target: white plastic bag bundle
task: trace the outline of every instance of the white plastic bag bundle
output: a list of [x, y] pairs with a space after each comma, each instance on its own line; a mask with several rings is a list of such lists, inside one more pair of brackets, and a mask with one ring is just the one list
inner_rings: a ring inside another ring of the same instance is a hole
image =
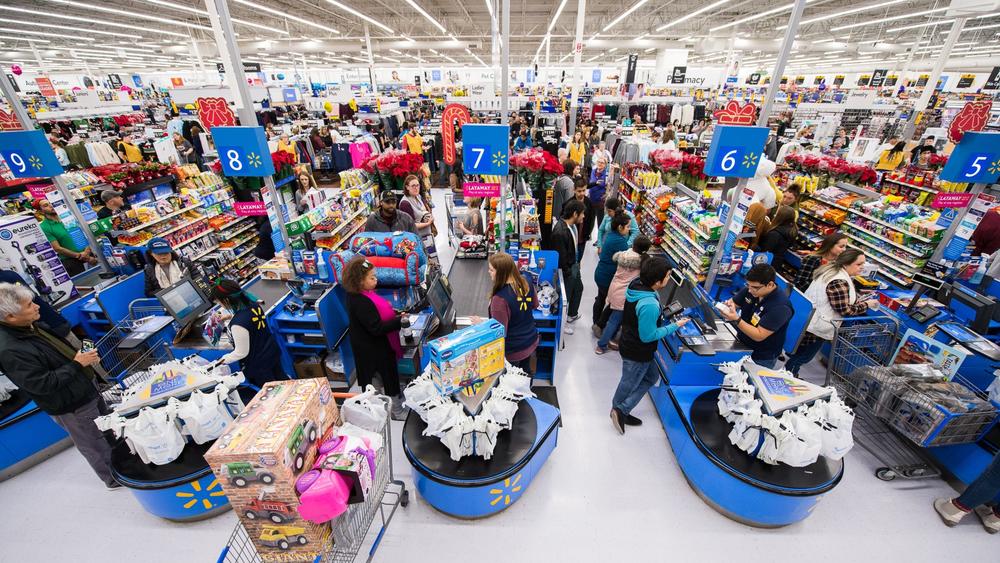
[[501, 428], [506, 429], [511, 428], [511, 421], [515, 414], [518, 408], [517, 402], [512, 401], [502, 398], [498, 395], [492, 395], [483, 405], [480, 416], [484, 415], [497, 423]]
[[508, 363], [506, 372], [500, 376], [499, 381], [495, 389], [501, 389], [520, 400], [529, 397], [536, 397], [531, 390], [531, 378], [524, 374], [523, 370], [515, 367]]
[[334, 428], [334, 435], [360, 439], [365, 441], [369, 445], [371, 449], [376, 451], [382, 448], [383, 442], [381, 434], [367, 430], [350, 423], [345, 422], [341, 426]]
[[426, 420], [427, 426], [422, 435], [441, 437], [464, 418], [468, 418], [462, 406], [454, 402], [446, 402], [428, 410]]
[[730, 442], [740, 449], [749, 453], [754, 451], [758, 446], [762, 413], [762, 401], [756, 400], [749, 403], [740, 409], [732, 412], [733, 422], [733, 429], [729, 435]]
[[811, 407], [823, 427], [821, 437], [822, 442], [821, 455], [832, 460], [842, 459], [852, 448], [854, 444], [853, 435], [854, 412], [835, 396], [828, 401], [819, 401]]
[[778, 419], [770, 416], [764, 416], [761, 421], [761, 427], [764, 434], [763, 442], [757, 454], [757, 458], [766, 463], [773, 465], [778, 463], [782, 450], [789, 445], [788, 442], [795, 439], [794, 433], [782, 425]]
[[746, 385], [742, 385], [737, 387], [724, 390], [720, 392], [717, 404], [719, 414], [725, 418], [730, 422], [734, 422], [736, 416], [734, 412], [741, 412], [747, 409], [755, 400], [755, 392], [752, 386]]
[[807, 413], [808, 409], [804, 407], [794, 411], [787, 411], [781, 416], [780, 420], [783, 425], [793, 431], [796, 439], [788, 441], [779, 456], [779, 461], [794, 467], [804, 467], [816, 462], [821, 451], [822, 443], [822, 431], [820, 425], [808, 417]]
[[139, 415], [126, 421], [124, 427], [124, 435], [134, 453], [138, 454], [144, 463], [151, 463], [157, 465], [166, 465], [179, 457], [185, 446], [185, 441], [176, 422], [176, 417], [165, 409], [152, 409], [147, 407], [140, 410]]
[[481, 456], [486, 460], [491, 460], [496, 443], [496, 439], [501, 427], [497, 422], [486, 416], [480, 415], [474, 418], [475, 442], [475, 454]]
[[995, 377], [992, 383], [988, 386], [987, 390], [989, 395], [989, 399], [995, 403], [1000, 403], [1000, 370], [996, 370], [994, 373]]
[[458, 419], [455, 424], [448, 428], [441, 438], [442, 443], [449, 449], [451, 460], [458, 461], [463, 457], [474, 454], [473, 443], [473, 434], [475, 430], [475, 422], [473, 418], [467, 415], [463, 414]]
[[441, 397], [431, 378], [424, 374], [410, 382], [403, 391], [404, 399], [404, 404], [419, 415], [422, 419], [426, 416], [427, 409], [424, 405], [428, 400]]
[[222, 397], [215, 391], [207, 394], [195, 389], [188, 398], [182, 402], [172, 397], [167, 401], [167, 409], [183, 421], [183, 432], [191, 437], [198, 444], [203, 444], [209, 441], [214, 440], [223, 434], [226, 426], [234, 419], [224, 404], [228, 391], [223, 385], [218, 385], [217, 389], [223, 391]]
[[378, 394], [373, 385], [368, 385], [364, 392], [348, 399], [344, 403], [341, 410], [343, 420], [372, 432], [380, 432], [387, 420], [389, 399]]

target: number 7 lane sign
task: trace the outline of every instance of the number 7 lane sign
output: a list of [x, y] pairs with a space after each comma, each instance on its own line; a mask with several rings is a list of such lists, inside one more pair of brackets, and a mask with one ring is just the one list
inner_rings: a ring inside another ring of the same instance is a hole
[[463, 166], [465, 174], [494, 175], [507, 175], [509, 171], [509, 126], [478, 124], [465, 124], [462, 128], [463, 154]]
[[64, 172], [63, 168], [59, 163], [43, 131], [39, 130], [0, 132], [0, 155], [6, 163], [15, 178], [36, 178], [57, 176]]
[[1000, 176], [1000, 133], [994, 132], [966, 132], [961, 141], [953, 151], [940, 175], [941, 179], [952, 182], [965, 182], [990, 184], [996, 182]]
[[722, 125], [717, 125], [715, 129], [706, 159], [705, 168], [705, 175], [714, 176], [745, 178], [752, 178], [762, 157], [769, 130], [767, 127], [757, 127]]

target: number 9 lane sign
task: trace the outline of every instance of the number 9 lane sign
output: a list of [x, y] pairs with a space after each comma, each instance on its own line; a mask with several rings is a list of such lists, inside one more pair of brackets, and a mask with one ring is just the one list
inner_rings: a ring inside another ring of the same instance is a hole
[[223, 169], [224, 175], [232, 177], [264, 177], [273, 175], [275, 172], [263, 127], [221, 126], [211, 128], [211, 134], [214, 140]]
[[705, 174], [711, 176], [746, 178], [752, 178], [762, 157], [769, 130], [765, 127], [757, 127], [722, 125], [717, 125], [706, 157]]
[[463, 169], [466, 174], [491, 175], [507, 175], [509, 171], [509, 126], [482, 124], [464, 124], [462, 128], [463, 156]]
[[966, 182], [991, 184], [996, 182], [1000, 176], [1000, 133], [994, 132], [966, 132], [961, 141], [953, 151], [940, 175], [941, 179], [952, 182]]
[[57, 176], [64, 172], [42, 130], [38, 130], [30, 131], [16, 131], [0, 133], [0, 154], [15, 178], [36, 178]]

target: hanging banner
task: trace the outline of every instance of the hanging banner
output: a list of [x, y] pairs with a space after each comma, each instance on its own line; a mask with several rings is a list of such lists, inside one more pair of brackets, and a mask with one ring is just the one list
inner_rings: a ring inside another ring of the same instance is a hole
[[638, 60], [638, 54], [630, 54], [628, 57], [628, 61], [625, 84], [635, 84], [635, 79]]
[[795, 77], [795, 83], [796, 85], [800, 85], [804, 84], [805, 80], [805, 76], [800, 75]]
[[[245, 73], [258, 73], [262, 71], [260, 63], [255, 63], [243, 61], [242, 63], [243, 69]], [[220, 74], [225, 72], [225, 68], [223, 63], [216, 63], [217, 69]]]
[[813, 84], [816, 85], [820, 85], [824, 83], [825, 81], [825, 76], [815, 76]]
[[208, 131], [213, 127], [226, 126], [236, 126], [236, 117], [232, 109], [225, 98], [219, 97], [200, 97], [195, 100], [195, 106], [198, 112], [198, 117], [205, 130]]
[[16, 92], [20, 92], [20, 88], [13, 74], [7, 73], [6, 75], [8, 79], [10, 84], [14, 90]]
[[261, 201], [249, 201], [247, 202], [234, 202], [233, 206], [236, 216], [267, 216], [268, 214], [265, 202]]
[[879, 88], [883, 86], [885, 82], [885, 79], [888, 73], [888, 69], [876, 69], [873, 74], [870, 81], [869, 85], [875, 88]]
[[41, 94], [46, 97], [56, 97], [58, 94], [51, 81], [48, 77], [38, 77], [34, 79], [38, 87]]
[[885, 82], [885, 86], [889, 87], [894, 86], [897, 84], [898, 80], [898, 76], [896, 75], [890, 75], [886, 77]]
[[994, 66], [983, 88], [985, 90], [996, 90], [1000, 89], [1000, 66]]
[[788, 77], [786, 76], [782, 76], [779, 83], [781, 85], [787, 85], [788, 83]]
[[844, 85], [843, 84], [845, 80], [845, 76], [843, 75], [835, 75], [833, 85], [838, 87], [842, 85]]
[[172, 86], [175, 87], [181, 87], [185, 84], [183, 78], [179, 77], [171, 77], [170, 80]]
[[734, 100], [730, 100], [723, 109], [718, 110], [713, 113], [713, 116], [719, 124], [744, 126], [751, 125], [755, 122], [757, 108], [755, 104], [749, 102], [743, 105]]
[[763, 152], [769, 131], [768, 127], [758, 127], [723, 125], [718, 125], [715, 129], [709, 149], [705, 158], [704, 173], [708, 176], [715, 176], [745, 178], [753, 178]]
[[0, 133], [0, 154], [15, 178], [35, 178], [56, 176], [65, 172], [55, 155], [51, 146], [42, 130], [38, 129], [29, 131], [8, 131]]
[[475, 197], [486, 198], [501, 197], [500, 183], [468, 182], [463, 182], [462, 191], [463, 189], [463, 197]]
[[948, 129], [948, 139], [954, 143], [959, 143], [966, 132], [974, 132], [983, 130], [989, 118], [992, 106], [992, 102], [988, 100], [983, 101], [967, 102], [965, 105], [954, 118]]
[[858, 86], [869, 86], [869, 85], [871, 81], [871, 75], [861, 75], [858, 80], [857, 83]]
[[121, 78], [119, 74], [109, 74], [108, 77], [111, 88], [116, 90], [121, 88], [122, 82]]
[[687, 66], [674, 66], [671, 77], [671, 84], [684, 84], [686, 76]]
[[13, 113], [9, 113], [3, 110], [0, 110], [0, 131], [17, 131], [23, 129], [17, 118]]
[[957, 84], [957, 88], [966, 88], [971, 87], [975, 79], [975, 74], [962, 74]]
[[760, 83], [761, 73], [751, 73], [748, 78], [747, 83], [749, 85], [756, 85]]
[[919, 75], [916, 83], [916, 87], [924, 87], [928, 83], [930, 76], [927, 74], [923, 74]]
[[601, 80], [601, 70], [595, 68], [592, 72], [592, 78], [591, 82], [595, 83], [599, 83]]

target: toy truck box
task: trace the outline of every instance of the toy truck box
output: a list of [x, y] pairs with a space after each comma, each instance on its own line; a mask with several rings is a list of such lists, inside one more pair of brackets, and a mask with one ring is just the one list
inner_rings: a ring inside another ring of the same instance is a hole
[[297, 510], [299, 501], [295, 488], [296, 479], [314, 464], [317, 453], [317, 446], [333, 427], [340, 424], [339, 412], [326, 379], [270, 381], [227, 427], [224, 433], [205, 454], [205, 460], [209, 463], [257, 550], [260, 560], [266, 562], [311, 562], [329, 545], [331, 530], [328, 524], [317, 525], [301, 518]]
[[429, 342], [431, 370], [431, 376], [439, 392], [446, 395], [490, 382], [503, 372], [505, 364], [505, 330], [502, 324], [494, 319], [490, 319]]

